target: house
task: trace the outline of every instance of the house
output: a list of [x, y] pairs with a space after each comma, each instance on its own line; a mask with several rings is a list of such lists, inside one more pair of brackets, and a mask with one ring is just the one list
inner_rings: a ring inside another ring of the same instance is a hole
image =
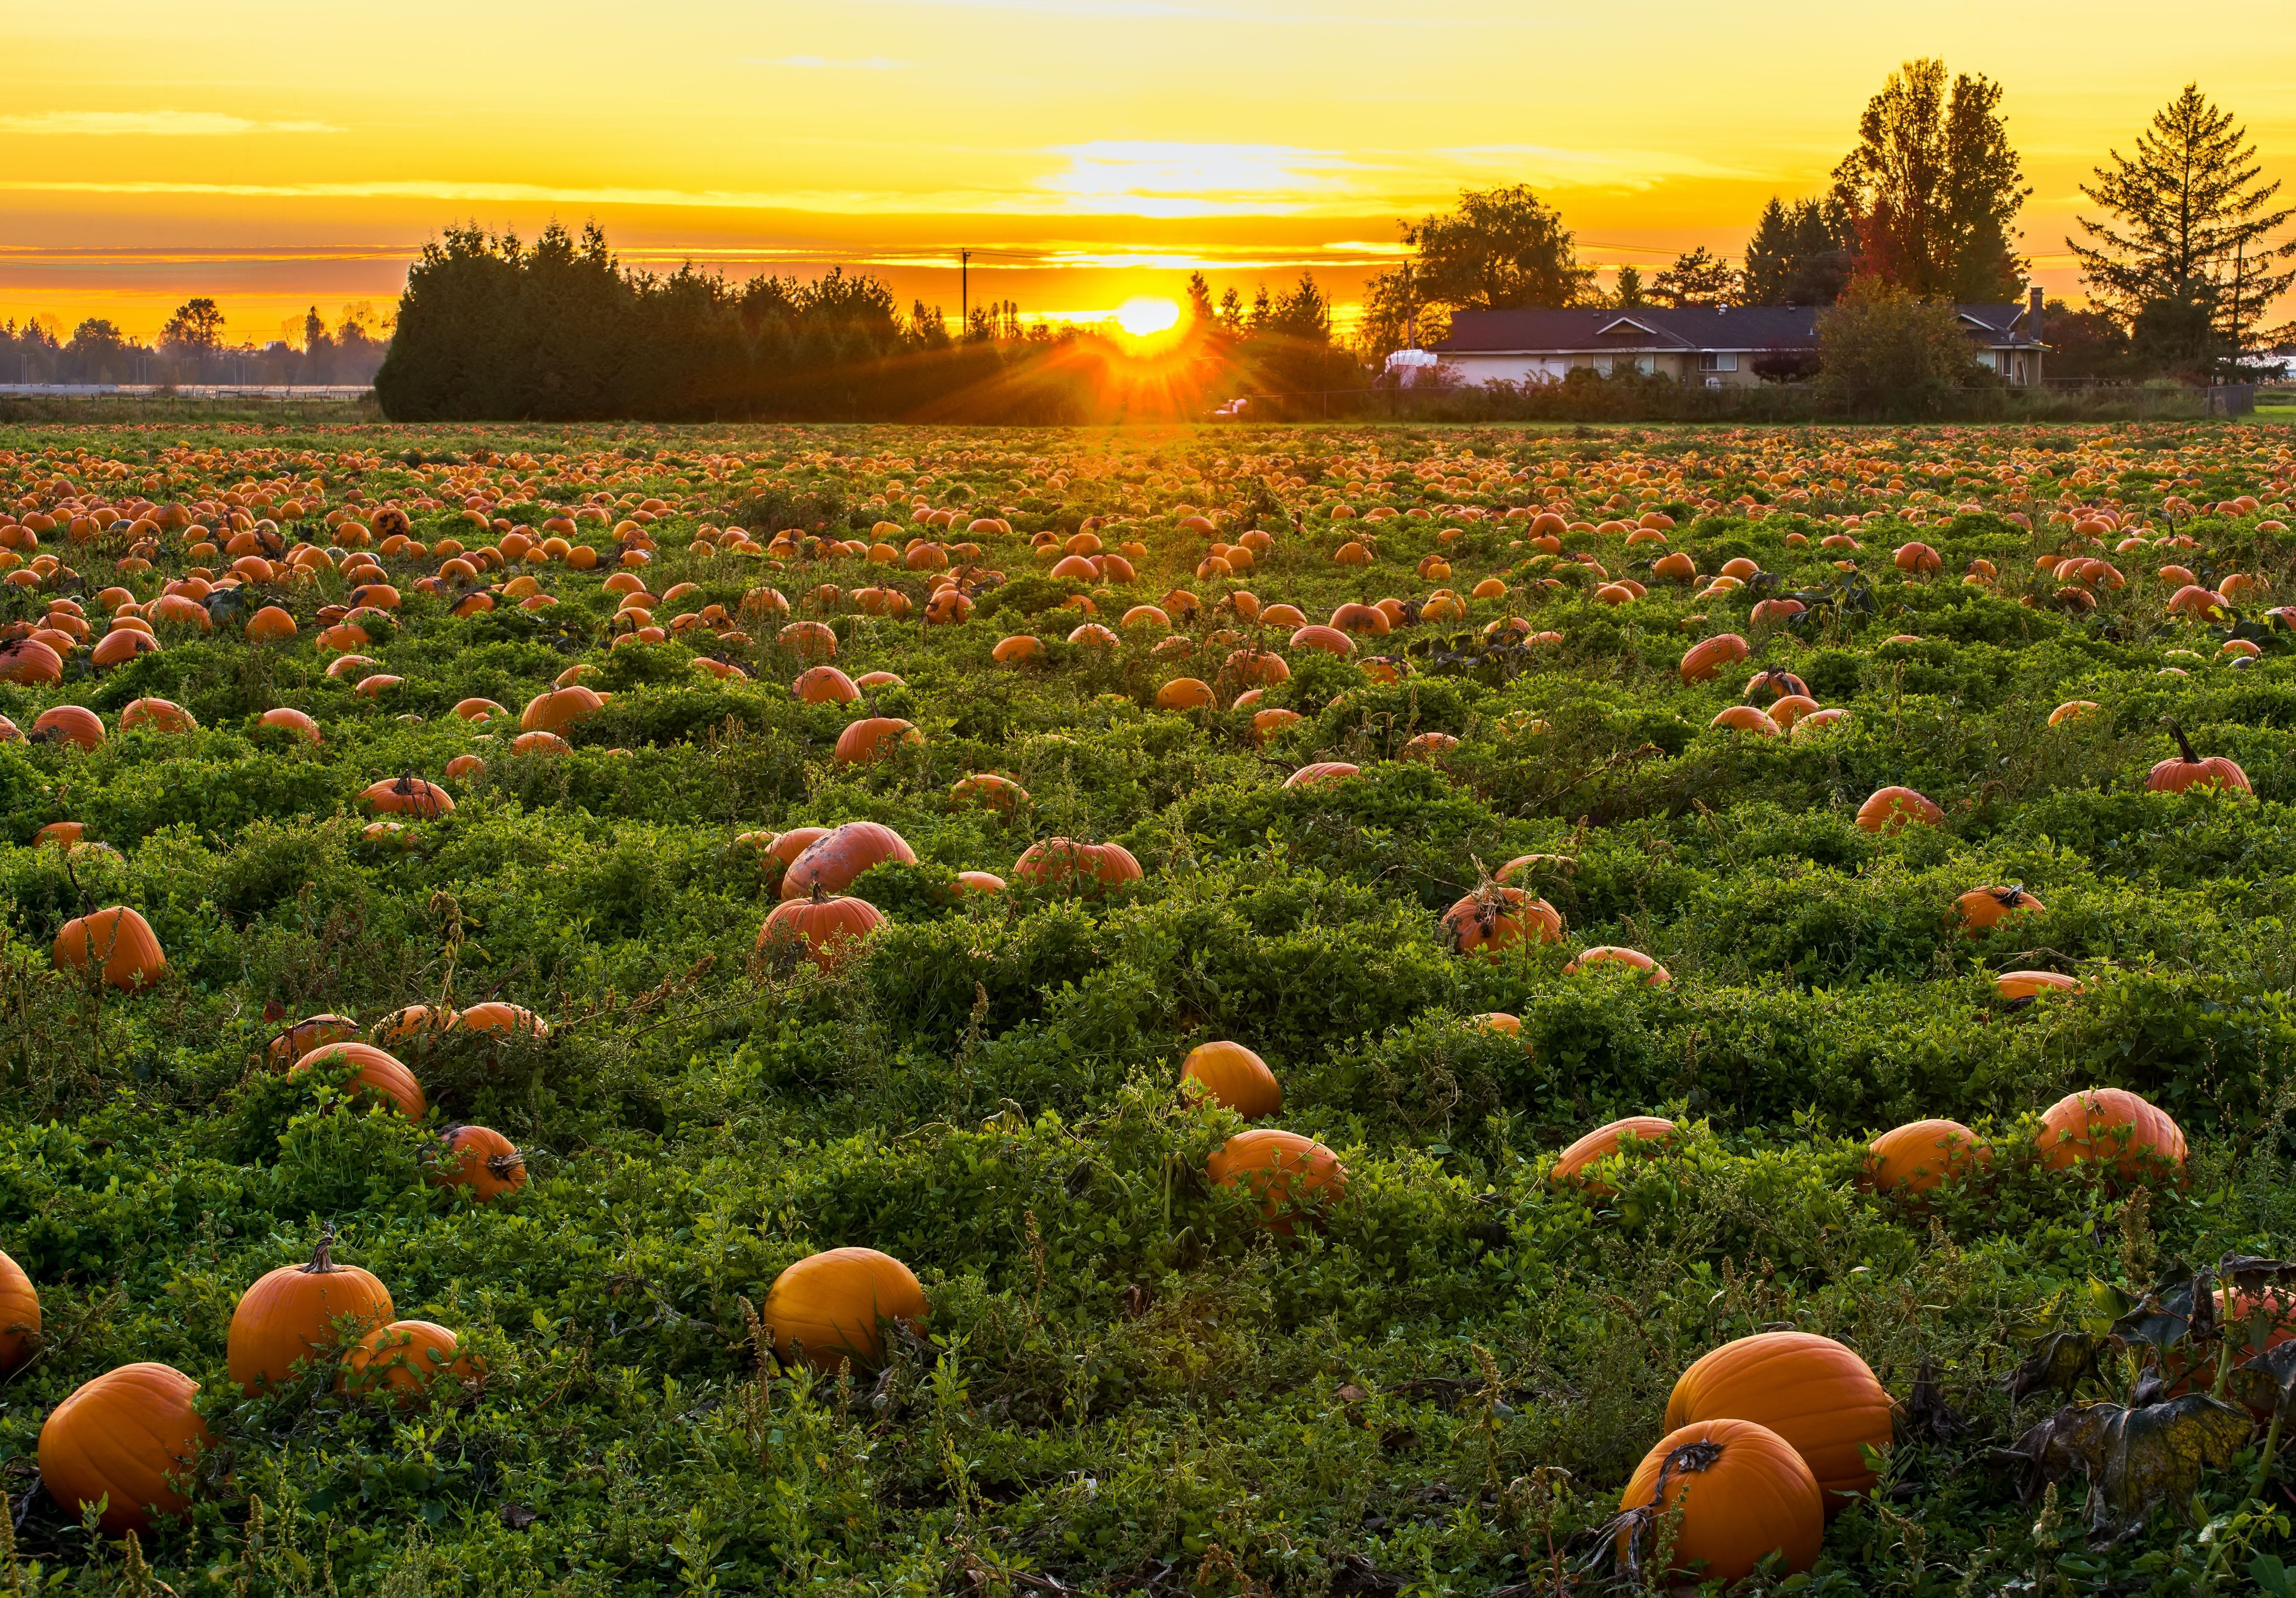
[[[1750, 386], [1769, 374], [1805, 373], [1813, 369], [1817, 349], [1817, 324], [1824, 307], [1639, 307], [1629, 309], [1535, 308], [1454, 312], [1448, 335], [1429, 347], [1447, 375], [1467, 384], [1554, 382], [1578, 367], [1609, 376], [1624, 364], [1645, 374], [1662, 373], [1685, 384], [1718, 388]], [[2038, 384], [2042, 375], [2042, 291], [2035, 286], [2026, 303], [1972, 304], [1956, 307], [1980, 362], [2012, 385]]]

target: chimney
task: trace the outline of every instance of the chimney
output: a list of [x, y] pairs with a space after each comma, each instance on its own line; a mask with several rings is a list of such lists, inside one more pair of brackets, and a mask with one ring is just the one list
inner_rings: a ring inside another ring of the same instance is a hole
[[2043, 334], [2044, 291], [2038, 284], [2029, 287], [2027, 338], [2034, 343], [2041, 342]]

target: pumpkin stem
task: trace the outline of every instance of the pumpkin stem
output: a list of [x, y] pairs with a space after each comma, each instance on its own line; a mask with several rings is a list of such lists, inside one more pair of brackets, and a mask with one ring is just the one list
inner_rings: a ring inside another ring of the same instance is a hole
[[485, 1163], [489, 1173], [498, 1180], [508, 1181], [514, 1173], [523, 1170], [523, 1157], [514, 1151], [489, 1157]]
[[826, 897], [820, 881], [816, 878], [810, 886], [810, 902], [816, 905], [826, 903]]
[[2198, 764], [2200, 759], [2178, 723], [2173, 718], [2164, 717], [2164, 723], [2174, 737], [2179, 748], [2183, 760], [2189, 764]]
[[305, 1274], [330, 1274], [340, 1269], [332, 1260], [332, 1250], [336, 1234], [334, 1224], [330, 1220], [324, 1224], [321, 1235], [315, 1248], [310, 1262], [301, 1268]]

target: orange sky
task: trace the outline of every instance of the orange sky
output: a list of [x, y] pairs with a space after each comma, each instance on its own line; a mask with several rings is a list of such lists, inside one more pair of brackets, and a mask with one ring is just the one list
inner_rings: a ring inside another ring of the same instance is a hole
[[1442, 205], [1461, 186], [1528, 180], [1562, 209], [1588, 261], [1656, 266], [1693, 242], [1734, 254], [1767, 195], [1815, 193], [1849, 143], [1861, 105], [1900, 59], [1926, 53], [2003, 81], [2011, 130], [2036, 192], [2023, 217], [2024, 246], [2053, 291], [2079, 291], [2062, 246], [2083, 176], [2190, 78], [2243, 119], [2271, 173], [2296, 177], [2296, 34], [2284, 5], [2237, 1], [2190, 29], [2127, 0], [1857, 8], [1764, 0], [1732, 8], [1651, 0], [1631, 14], [1513, 0], [824, 0], [807, 4], [659, 0], [644, 7], [472, 0], [324, 7], [244, 0], [193, 7], [141, 0], [86, 0], [0, 15], [12, 89], [0, 111], [0, 316], [103, 315], [145, 336], [192, 293], [218, 298], [234, 337], [269, 337], [313, 302], [332, 320], [352, 300], [388, 309], [420, 241], [457, 217], [531, 233], [549, 217], [601, 220], [627, 258], [813, 273], [832, 260], [871, 265], [906, 299], [958, 308], [955, 248], [979, 247], [972, 292], [1039, 313], [1094, 316], [1136, 293], [1177, 294], [1192, 265], [1245, 292], [1311, 267], [1343, 304], [1396, 248], [1396, 218]]

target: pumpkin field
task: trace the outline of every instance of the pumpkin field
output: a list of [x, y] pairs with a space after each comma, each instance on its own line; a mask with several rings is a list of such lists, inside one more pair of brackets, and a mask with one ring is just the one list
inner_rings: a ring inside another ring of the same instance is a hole
[[0, 429], [0, 1593], [1536, 1595], [1734, 1589], [1841, 1594], [2296, 1593], [2296, 434], [2275, 425], [1850, 429], [277, 427], [185, 424]]

